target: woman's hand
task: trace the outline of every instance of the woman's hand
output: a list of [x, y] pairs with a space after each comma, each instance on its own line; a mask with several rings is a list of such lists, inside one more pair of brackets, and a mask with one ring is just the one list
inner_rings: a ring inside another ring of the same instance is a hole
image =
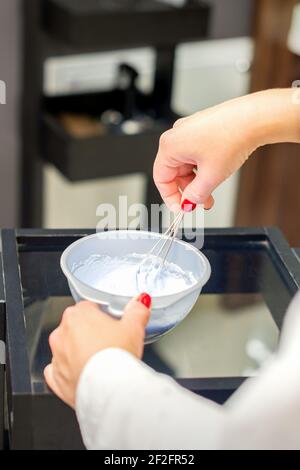
[[45, 369], [44, 373], [46, 381], [49, 386], [58, 397], [72, 407], [75, 406], [76, 389], [82, 370], [91, 357], [101, 350], [114, 347], [124, 349], [138, 358], [143, 356], [145, 328], [148, 322], [150, 315], [151, 297], [147, 294], [141, 294], [138, 299], [134, 299], [126, 306], [122, 319], [118, 320], [101, 311], [97, 305], [88, 301], [84, 301], [66, 309], [63, 315], [61, 323], [57, 329], [52, 332], [49, 338], [49, 342], [53, 357], [52, 362]]
[[[172, 129], [164, 133], [161, 138], [158, 153], [154, 166], [154, 180], [167, 206], [176, 211], [182, 201], [189, 201], [203, 204], [206, 209], [212, 208], [213, 202], [212, 193], [216, 187], [242, 166], [257, 147], [270, 143], [283, 142], [300, 142], [300, 109], [293, 99], [294, 89], [286, 90], [269, 90], [249, 95], [229, 101], [186, 118], [177, 121]], [[179, 187], [183, 192], [182, 196]]]

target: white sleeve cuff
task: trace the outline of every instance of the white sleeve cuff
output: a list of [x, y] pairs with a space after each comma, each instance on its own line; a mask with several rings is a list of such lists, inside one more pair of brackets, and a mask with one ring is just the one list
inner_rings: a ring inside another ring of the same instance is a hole
[[88, 361], [81, 375], [77, 389], [76, 404], [76, 411], [85, 445], [90, 449], [108, 449], [117, 442], [120, 442], [120, 426], [125, 430], [128, 424], [126, 415], [128, 412], [128, 393], [125, 393], [124, 389], [127, 384], [147, 381], [147, 377], [151, 376], [154, 372], [149, 368], [126, 351], [115, 348], [110, 348], [97, 353]]

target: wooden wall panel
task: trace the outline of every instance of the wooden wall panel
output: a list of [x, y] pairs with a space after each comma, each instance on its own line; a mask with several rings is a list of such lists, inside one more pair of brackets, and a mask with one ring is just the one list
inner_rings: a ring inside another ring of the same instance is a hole
[[[295, 144], [279, 144], [258, 149], [242, 169], [237, 203], [235, 224], [240, 226], [255, 225], [277, 225], [294, 246], [300, 246], [300, 219], [298, 215], [300, 211], [300, 184], [297, 177], [300, 173], [300, 146]], [[251, 92], [269, 88], [284, 87], [289, 87], [296, 78], [300, 67], [300, 59], [288, 51], [287, 44], [287, 38], [290, 27], [293, 9], [297, 0], [257, 0], [254, 29], [254, 36], [256, 41], [251, 84]]]

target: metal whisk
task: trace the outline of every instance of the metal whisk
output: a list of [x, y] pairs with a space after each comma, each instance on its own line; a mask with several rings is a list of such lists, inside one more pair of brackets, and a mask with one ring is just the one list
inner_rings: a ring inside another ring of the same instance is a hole
[[[182, 209], [177, 215], [172, 223], [166, 231], [159, 239], [148, 253], [144, 258], [140, 264], [137, 271], [136, 277], [137, 281], [137, 285], [140, 290], [144, 290], [145, 286], [149, 288], [149, 284], [153, 284], [158, 275], [162, 269], [168, 256], [184, 215], [184, 211]], [[151, 274], [151, 283], [149, 283], [149, 277]]]

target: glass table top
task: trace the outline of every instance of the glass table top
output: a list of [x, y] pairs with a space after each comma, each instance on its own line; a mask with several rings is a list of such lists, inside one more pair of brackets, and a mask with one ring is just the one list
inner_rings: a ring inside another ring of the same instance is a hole
[[[234, 377], [253, 375], [258, 367], [277, 347], [279, 332], [270, 312], [259, 295], [212, 295], [201, 295], [193, 310], [183, 322], [172, 331], [151, 345], [145, 346], [144, 361], [156, 370], [178, 378]], [[43, 369], [52, 360], [48, 344], [48, 337], [52, 330], [59, 324], [62, 313], [66, 307], [73, 304], [72, 297], [63, 296], [25, 302], [25, 310], [28, 350], [33, 384], [43, 383]]]
[[[144, 361], [156, 370], [178, 378], [244, 377], [255, 375], [261, 364], [276, 350], [279, 338], [278, 315], [281, 305], [289, 296], [267, 253], [260, 249], [256, 251], [240, 250], [220, 250], [216, 247], [203, 251], [210, 261], [212, 268], [212, 276], [192, 311], [182, 323], [164, 337], [145, 348]], [[60, 268], [60, 258], [62, 250], [54, 247], [38, 247], [36, 251], [18, 250], [23, 297], [26, 331], [27, 351], [30, 363], [32, 390], [40, 392], [46, 390], [43, 377], [43, 369], [51, 359], [48, 343], [48, 336], [59, 323], [64, 309], [73, 303], [66, 280]]]

